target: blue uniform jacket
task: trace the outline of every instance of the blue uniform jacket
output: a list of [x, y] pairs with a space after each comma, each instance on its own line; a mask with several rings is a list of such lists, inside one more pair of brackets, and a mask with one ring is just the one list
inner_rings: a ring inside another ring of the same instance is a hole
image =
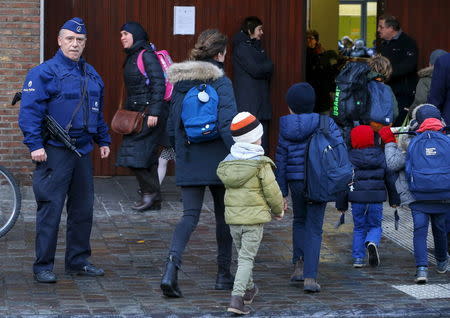
[[[315, 113], [307, 114], [293, 114], [284, 116], [280, 118], [280, 126], [279, 140], [276, 155], [276, 178], [284, 198], [288, 195], [288, 182], [304, 180], [305, 150], [310, 137], [319, 126], [319, 114]], [[341, 138], [341, 133], [333, 120], [329, 117], [329, 130], [336, 139]]]
[[[104, 84], [99, 74], [82, 58], [76, 63], [63, 55], [62, 51], [58, 50], [54, 57], [30, 70], [24, 83], [22, 94], [22, 100], [19, 115], [19, 125], [24, 135], [24, 142], [32, 152], [45, 146], [42, 136], [42, 121], [47, 113], [53, 117], [65, 129], [82, 96], [82, 87], [87, 79], [87, 86], [85, 99], [73, 120], [69, 133], [71, 137], [76, 139], [76, 143], [79, 153], [88, 154], [93, 148], [93, 140], [100, 146], [110, 145], [111, 141], [103, 115], [103, 94]], [[54, 146], [62, 147], [63, 143], [53, 140], [47, 142]]]
[[348, 209], [348, 202], [367, 203], [380, 203], [386, 201], [387, 197], [386, 188], [388, 193], [390, 205], [400, 205], [400, 199], [395, 187], [395, 182], [396, 176], [394, 172], [387, 169], [385, 156], [382, 148], [378, 146], [361, 149], [351, 149], [349, 152], [349, 158], [354, 168], [354, 172], [353, 183], [348, 192], [341, 195], [336, 202], [336, 208], [344, 211]]

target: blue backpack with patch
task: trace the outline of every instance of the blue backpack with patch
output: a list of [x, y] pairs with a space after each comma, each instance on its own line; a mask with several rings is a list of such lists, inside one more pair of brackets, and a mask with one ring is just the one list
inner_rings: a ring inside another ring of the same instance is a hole
[[370, 120], [387, 126], [393, 123], [394, 111], [394, 103], [393, 94], [389, 86], [381, 82], [374, 80], [368, 81], [368, 87], [370, 99]]
[[406, 166], [405, 170], [408, 183], [409, 189], [416, 200], [450, 200], [450, 137], [438, 131], [426, 131], [414, 137], [411, 141], [407, 149], [406, 162]]
[[189, 143], [198, 143], [213, 140], [219, 138], [218, 127], [218, 110], [219, 98], [215, 89], [210, 84], [201, 84], [193, 87], [187, 92], [182, 102], [181, 118], [187, 138]]
[[321, 115], [319, 121], [319, 126], [315, 132], [311, 136], [306, 149], [305, 172], [305, 186], [306, 196], [310, 201], [317, 202], [328, 202], [335, 201], [338, 194], [343, 191], [347, 190], [353, 175], [353, 167], [348, 156], [348, 151], [343, 139], [334, 137], [329, 130], [329, 117]]

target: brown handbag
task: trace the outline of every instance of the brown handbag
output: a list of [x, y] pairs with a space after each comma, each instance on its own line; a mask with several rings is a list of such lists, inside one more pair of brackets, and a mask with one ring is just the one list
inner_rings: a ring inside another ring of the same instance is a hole
[[123, 109], [123, 93], [124, 89], [122, 89], [121, 94], [119, 106], [112, 120], [111, 125], [111, 129], [115, 132], [119, 134], [125, 135], [134, 134], [140, 133], [142, 131], [143, 121], [146, 113], [142, 112], [132, 111]]

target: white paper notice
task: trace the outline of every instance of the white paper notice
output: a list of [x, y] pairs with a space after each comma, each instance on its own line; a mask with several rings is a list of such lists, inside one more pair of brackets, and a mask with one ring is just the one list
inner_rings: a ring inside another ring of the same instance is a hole
[[195, 34], [195, 6], [174, 6], [174, 34], [193, 35]]

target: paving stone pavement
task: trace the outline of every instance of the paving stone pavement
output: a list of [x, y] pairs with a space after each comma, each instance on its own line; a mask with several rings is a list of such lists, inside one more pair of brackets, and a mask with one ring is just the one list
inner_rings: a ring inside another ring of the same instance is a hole
[[[185, 297], [180, 299], [166, 299], [160, 293], [159, 284], [172, 233], [182, 211], [179, 189], [175, 188], [173, 176], [165, 179], [163, 186], [163, 210], [140, 213], [134, 212], [129, 208], [137, 198], [135, 179], [131, 177], [95, 178], [95, 217], [91, 240], [93, 255], [90, 261], [105, 269], [106, 275], [99, 278], [75, 277], [64, 275], [65, 215], [61, 223], [55, 268], [59, 280], [57, 284], [48, 285], [35, 283], [31, 271], [34, 255], [35, 202], [30, 187], [23, 187], [23, 211], [16, 225], [6, 237], [0, 238], [0, 248], [3, 252], [0, 261], [0, 316], [52, 316], [191, 317], [228, 317], [227, 308], [230, 292], [213, 290], [216, 271], [214, 217], [211, 198], [208, 193], [199, 226], [192, 236], [184, 256], [183, 269], [179, 276], [180, 285]], [[450, 317], [450, 298], [425, 299], [413, 297], [402, 291], [415, 286], [413, 282], [415, 270], [413, 257], [408, 247], [410, 220], [402, 213], [399, 233], [393, 230], [393, 211], [387, 207], [385, 212], [384, 235], [380, 249], [381, 267], [375, 268], [352, 269], [351, 238], [352, 227], [351, 214], [346, 215], [346, 223], [337, 229], [333, 228], [340, 215], [330, 204], [327, 208], [318, 281], [322, 286], [322, 292], [313, 295], [303, 293], [302, 286], [288, 284], [291, 271], [291, 231], [292, 213], [288, 212], [282, 221], [272, 222], [265, 227], [264, 238], [255, 264], [254, 278], [261, 291], [251, 306], [255, 317]], [[438, 275], [431, 264], [428, 288], [447, 288], [446, 298], [450, 292], [449, 274]]]

